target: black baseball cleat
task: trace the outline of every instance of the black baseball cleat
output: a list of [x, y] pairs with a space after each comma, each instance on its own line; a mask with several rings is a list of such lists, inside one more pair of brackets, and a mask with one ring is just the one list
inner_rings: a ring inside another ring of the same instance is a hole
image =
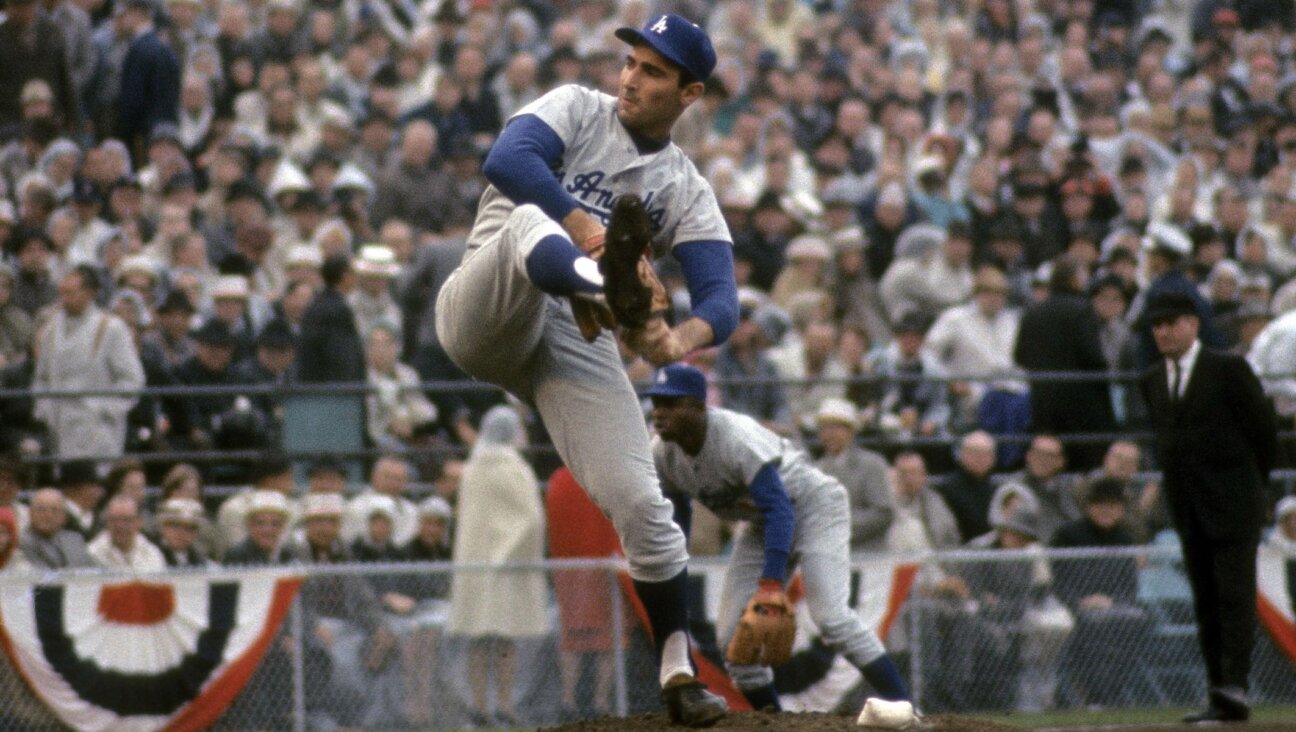
[[1205, 724], [1223, 722], [1243, 722], [1248, 720], [1250, 715], [1250, 708], [1245, 691], [1237, 687], [1220, 687], [1209, 690], [1209, 706], [1204, 710], [1192, 713], [1184, 717], [1183, 722], [1191, 724]]
[[639, 196], [629, 193], [618, 197], [613, 203], [605, 236], [604, 252], [597, 262], [604, 279], [604, 291], [611, 309], [623, 321], [632, 313], [632, 319], [640, 322], [621, 322], [624, 327], [641, 327], [651, 314], [652, 292], [642, 283], [638, 268], [650, 242], [651, 227], [648, 215]]
[[662, 691], [662, 698], [672, 724], [696, 728], [711, 726], [727, 715], [728, 709], [726, 702], [720, 697], [707, 691], [704, 685], [691, 676], [677, 676], [670, 681]]

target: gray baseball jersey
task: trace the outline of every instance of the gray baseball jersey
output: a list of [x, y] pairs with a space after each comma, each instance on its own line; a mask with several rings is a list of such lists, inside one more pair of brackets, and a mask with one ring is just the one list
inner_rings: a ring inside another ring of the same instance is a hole
[[[664, 256], [675, 244], [697, 241], [732, 241], [712, 188], [680, 148], [672, 143], [656, 153], [640, 154], [627, 130], [616, 117], [616, 98], [572, 84], [555, 89], [522, 108], [516, 115], [534, 115], [550, 127], [564, 143], [561, 168], [556, 174], [564, 189], [587, 211], [606, 226], [613, 200], [622, 193], [638, 193], [643, 199], [653, 230], [652, 257]], [[470, 247], [495, 239], [515, 205], [512, 201], [490, 185], [482, 196], [479, 212], [468, 241]]]
[[[436, 310], [437, 334], [451, 359], [472, 377], [499, 385], [536, 406], [560, 455], [577, 480], [615, 524], [634, 579], [658, 583], [677, 575], [688, 563], [684, 537], [673, 521], [673, 506], [662, 495], [650, 451], [649, 436], [637, 396], [625, 372], [614, 336], [607, 331], [587, 344], [573, 319], [568, 301], [541, 292], [527, 277], [526, 258], [544, 236], [567, 234], [534, 203], [516, 204], [491, 185], [482, 197], [464, 260], [439, 293]], [[664, 254], [675, 245], [695, 241], [731, 241], [711, 188], [673, 143], [656, 152], [640, 155], [626, 129], [618, 122], [614, 97], [573, 86], [564, 86], [548, 93], [517, 113], [534, 115], [553, 130], [563, 143], [561, 166], [556, 173], [564, 189], [587, 211], [606, 222], [613, 199], [624, 192], [642, 196], [652, 222], [654, 255]]]
[[[722, 587], [717, 632], [721, 648], [727, 647], [748, 600], [759, 584], [764, 562], [764, 543], [759, 511], [750, 496], [749, 485], [763, 466], [774, 462], [792, 503], [795, 517], [792, 554], [804, 582], [806, 606], [825, 643], [861, 668], [886, 653], [880, 639], [849, 606], [850, 565], [849, 561], [850, 515], [846, 491], [840, 482], [815, 468], [800, 449], [746, 415], [720, 408], [708, 408], [705, 443], [697, 456], [690, 456], [677, 445], [654, 437], [653, 452], [664, 489], [693, 497], [724, 519], [752, 521], [749, 528], [737, 535]], [[725, 664], [739, 689], [757, 689], [774, 682], [771, 668]]]
[[682, 493], [696, 499], [722, 519], [760, 522], [761, 515], [750, 495], [749, 486], [762, 467], [774, 462], [793, 505], [797, 523], [801, 523], [801, 514], [814, 499], [827, 498], [835, 491], [844, 493], [844, 488], [837, 481], [813, 466], [803, 451], [788, 440], [767, 429], [747, 415], [720, 408], [709, 408], [707, 412], [707, 431], [702, 450], [696, 457], [688, 455], [679, 445], [655, 438], [653, 445], [654, 456], [665, 491]]

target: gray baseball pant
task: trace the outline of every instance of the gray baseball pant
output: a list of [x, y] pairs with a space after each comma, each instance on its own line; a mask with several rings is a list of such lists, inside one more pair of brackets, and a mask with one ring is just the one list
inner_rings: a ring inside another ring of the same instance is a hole
[[497, 237], [470, 251], [440, 291], [436, 306], [437, 335], [452, 361], [474, 378], [496, 384], [536, 407], [562, 459], [593, 500], [611, 519], [620, 537], [634, 580], [661, 583], [685, 569], [688, 557], [684, 535], [673, 519], [673, 505], [663, 496], [651, 454], [648, 432], [640, 403], [622, 363], [614, 335], [604, 331], [593, 344], [584, 340], [565, 300], [541, 292], [526, 276], [526, 257], [540, 239], [552, 234], [568, 235], [534, 204], [515, 207]]
[[[811, 618], [819, 629], [823, 643], [844, 656], [856, 667], [863, 667], [886, 653], [884, 646], [874, 631], [865, 625], [857, 612], [849, 606], [850, 563], [849, 558], [850, 519], [845, 489], [839, 485], [795, 506], [792, 564], [800, 568], [804, 589], [804, 601]], [[735, 538], [735, 545], [725, 575], [717, 619], [720, 649], [727, 648], [748, 602], [758, 586], [764, 563], [764, 536], [759, 527], [749, 526]], [[725, 663], [727, 670], [738, 689], [755, 690], [773, 683], [773, 671], [768, 666]]]

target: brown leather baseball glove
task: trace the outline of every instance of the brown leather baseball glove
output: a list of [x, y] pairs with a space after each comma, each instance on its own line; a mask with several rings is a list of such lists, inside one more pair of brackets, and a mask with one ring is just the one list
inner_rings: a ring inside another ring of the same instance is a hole
[[652, 236], [649, 218], [640, 198], [634, 194], [623, 194], [614, 200], [606, 233], [604, 250], [598, 260], [600, 272], [604, 275], [604, 292], [607, 304], [619, 325], [628, 328], [641, 328], [651, 317], [665, 313], [669, 308], [669, 299], [646, 254]]
[[726, 657], [729, 662], [742, 665], [760, 664], [775, 667], [787, 662], [791, 656], [796, 627], [795, 615], [780, 582], [770, 579], [761, 579], [758, 591], [753, 595], [746, 608], [726, 652]]

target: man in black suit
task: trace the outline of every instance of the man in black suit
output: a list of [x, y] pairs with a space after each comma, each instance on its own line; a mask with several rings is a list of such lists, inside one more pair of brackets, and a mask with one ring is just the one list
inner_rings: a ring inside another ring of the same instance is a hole
[[[1014, 361], [1030, 373], [1090, 371], [1096, 377], [1089, 381], [1033, 381], [1030, 386], [1031, 430], [1034, 434], [1045, 433], [1062, 436], [1072, 433], [1098, 433], [1112, 430], [1113, 422], [1108, 384], [1104, 378], [1107, 368], [1099, 335], [1101, 324], [1089, 301], [1083, 295], [1087, 274], [1082, 263], [1072, 256], [1065, 255], [1054, 260], [1047, 299], [1028, 308], [1022, 317], [1014, 350]], [[1065, 444], [1067, 464], [1078, 470], [1088, 470], [1099, 465], [1106, 450], [1106, 444], [1076, 441]]]
[[1192, 297], [1169, 291], [1149, 300], [1147, 314], [1161, 359], [1143, 376], [1142, 387], [1154, 429], [1170, 514], [1182, 543], [1185, 565], [1193, 592], [1201, 651], [1206, 664], [1209, 687], [1209, 707], [1184, 719], [1191, 723], [1246, 720], [1249, 716], [1247, 688], [1256, 622], [1256, 554], [1265, 512], [1265, 486], [1276, 451], [1276, 420], [1257, 378], [1243, 357], [1204, 349], [1198, 337], [1200, 322]]
[[366, 379], [364, 351], [353, 313], [345, 298], [355, 288], [356, 278], [349, 257], [340, 254], [327, 257], [321, 271], [325, 286], [307, 308], [302, 318], [302, 329], [297, 358], [299, 379], [305, 383], [362, 382]]
[[151, 0], [127, 0], [122, 4], [121, 19], [131, 40], [122, 68], [117, 129], [117, 137], [126, 143], [133, 154], [141, 157], [147, 140], [154, 127], [161, 122], [175, 122], [178, 117], [181, 67], [175, 55], [154, 28], [154, 6]]

